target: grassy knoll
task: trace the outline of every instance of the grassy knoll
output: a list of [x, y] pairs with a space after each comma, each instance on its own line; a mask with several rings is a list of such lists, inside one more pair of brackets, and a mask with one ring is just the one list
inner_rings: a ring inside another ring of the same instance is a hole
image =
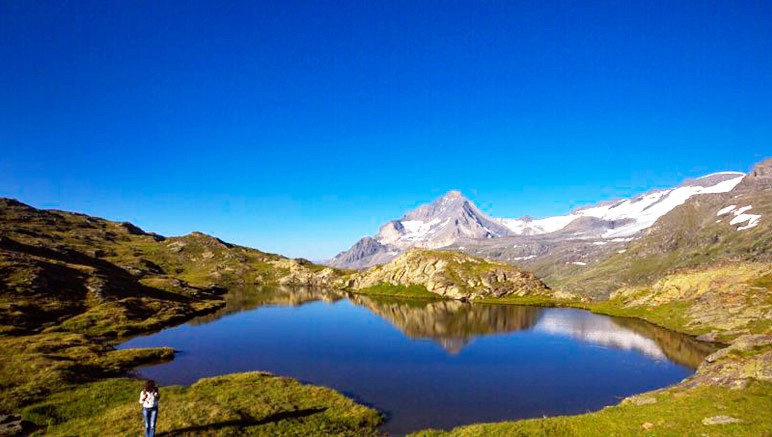
[[435, 293], [430, 292], [422, 285], [413, 284], [411, 285], [398, 285], [384, 283], [373, 286], [354, 290], [351, 291], [356, 294], [412, 299], [420, 299], [441, 300], [445, 298]]
[[[375, 435], [382, 418], [376, 411], [359, 405], [330, 389], [302, 384], [292, 379], [259, 372], [250, 372], [203, 379], [188, 387], [174, 386], [162, 387], [157, 429], [158, 435], [353, 435], [360, 436]], [[26, 408], [22, 413], [24, 418], [41, 426], [37, 434], [68, 436], [134, 435], [141, 432], [143, 425], [137, 398], [142, 382], [122, 377], [81, 385], [54, 395], [44, 401]]]
[[119, 375], [138, 365], [164, 361], [172, 359], [174, 354], [172, 350], [167, 348], [116, 350], [104, 343], [96, 342], [81, 334], [69, 333], [47, 333], [37, 335], [0, 338], [0, 388], [3, 394], [0, 398], [0, 411], [9, 412], [16, 412], [25, 405], [40, 400], [53, 393], [69, 389], [75, 385], [101, 378]]
[[[479, 424], [460, 427], [447, 432], [429, 430], [416, 433], [412, 436], [529, 436], [533, 435], [578, 436], [616, 436], [639, 435], [664, 436], [687, 435], [769, 435], [772, 421], [772, 383], [755, 382], [742, 390], [733, 390], [721, 387], [703, 386], [687, 389], [675, 387], [634, 397], [619, 405], [605, 408], [597, 412], [582, 415], [535, 419], [489, 424]], [[721, 421], [720, 415], [739, 422], [724, 424], [709, 424], [713, 421]]]

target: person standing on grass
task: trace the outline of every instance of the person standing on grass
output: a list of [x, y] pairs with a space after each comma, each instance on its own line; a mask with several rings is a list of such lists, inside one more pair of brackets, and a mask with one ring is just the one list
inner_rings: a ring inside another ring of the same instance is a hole
[[154, 437], [156, 424], [158, 413], [158, 405], [160, 397], [158, 389], [153, 380], [147, 380], [140, 394], [139, 402], [143, 408], [143, 415], [145, 427], [145, 437]]

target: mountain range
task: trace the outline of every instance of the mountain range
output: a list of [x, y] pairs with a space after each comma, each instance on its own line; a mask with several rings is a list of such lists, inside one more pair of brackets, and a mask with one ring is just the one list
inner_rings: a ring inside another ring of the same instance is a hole
[[423, 205], [397, 219], [382, 225], [375, 236], [362, 238], [349, 249], [337, 255], [327, 263], [334, 267], [360, 269], [387, 262], [409, 248], [452, 249], [518, 264], [526, 264], [548, 254], [565, 250], [576, 253], [576, 259], [567, 262], [583, 263], [588, 254], [605, 253], [612, 247], [617, 249], [649, 228], [660, 218], [695, 196], [730, 192], [747, 176], [739, 172], [721, 172], [686, 181], [677, 187], [650, 191], [632, 198], [609, 201], [578, 209], [564, 215], [536, 219], [529, 217], [513, 219], [489, 217], [458, 191], [451, 191], [432, 203]]

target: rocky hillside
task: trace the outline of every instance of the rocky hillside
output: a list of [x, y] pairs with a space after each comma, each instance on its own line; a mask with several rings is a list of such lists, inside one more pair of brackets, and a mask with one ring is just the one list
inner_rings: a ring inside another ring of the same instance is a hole
[[[226, 243], [216, 238], [199, 233], [169, 238], [147, 232], [129, 223], [120, 223], [79, 214], [50, 210], [40, 210], [10, 199], [0, 199], [0, 390], [4, 395], [0, 400], [0, 416], [58, 391], [66, 391], [90, 381], [121, 374], [141, 364], [171, 359], [175, 353], [167, 348], [115, 350], [112, 345], [127, 336], [156, 330], [199, 316], [222, 310], [225, 301], [222, 295], [229, 289], [227, 300], [244, 298], [245, 305], [261, 298], [258, 292], [239, 294], [242, 289], [254, 290], [263, 285], [298, 284], [330, 279], [339, 273], [301, 260], [294, 260]], [[289, 299], [302, 299], [296, 292]]]
[[686, 181], [672, 189], [653, 190], [632, 198], [605, 202], [577, 209], [568, 214], [540, 219], [525, 218], [515, 219], [497, 219], [517, 235], [536, 235], [560, 232], [567, 238], [595, 238], [608, 239], [630, 237], [651, 226], [659, 218], [696, 195], [727, 192], [732, 190], [745, 175], [738, 172], [721, 172]]
[[[284, 282], [298, 282], [324, 268], [299, 260], [293, 260], [230, 244], [200, 233], [170, 238], [146, 232], [129, 223], [120, 223], [79, 214], [50, 210], [40, 210], [10, 199], [0, 199], [0, 332], [28, 333], [56, 325], [61, 329], [107, 336], [124, 335], [153, 328], [153, 323], [163, 323], [189, 317], [194, 313], [211, 310], [222, 305], [220, 296], [227, 288]], [[115, 331], [115, 323], [109, 330], [103, 320], [107, 317], [122, 321], [120, 331]]]
[[693, 197], [661, 218], [649, 229], [617, 253], [611, 253], [608, 258], [575, 266], [570, 272], [564, 272], [553, 278], [552, 284], [565, 289], [576, 290], [597, 297], [605, 297], [620, 287], [646, 285], [658, 279], [683, 269], [706, 268], [723, 264], [754, 263], [772, 263], [772, 176], [770, 159], [758, 165], [731, 192], [706, 194]]
[[617, 305], [625, 311], [638, 312], [670, 312], [670, 322], [676, 328], [700, 335], [702, 340], [715, 341], [726, 341], [749, 333], [772, 332], [772, 263], [733, 263], [724, 265], [685, 269], [669, 274], [645, 286], [630, 286], [621, 288], [612, 293], [608, 304]]
[[549, 296], [557, 298], [573, 298], [570, 294], [554, 292], [547, 287], [532, 273], [523, 271], [510, 265], [473, 257], [459, 252], [437, 251], [421, 249], [413, 249], [403, 254], [386, 264], [372, 267], [364, 272], [354, 274], [343, 279], [345, 287], [355, 290], [359, 290], [388, 284], [402, 286], [418, 285], [439, 296], [457, 299], [475, 299], [489, 297], [522, 296]]

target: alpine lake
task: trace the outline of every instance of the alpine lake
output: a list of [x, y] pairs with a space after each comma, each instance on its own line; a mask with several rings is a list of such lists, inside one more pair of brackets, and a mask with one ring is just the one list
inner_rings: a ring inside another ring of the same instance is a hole
[[714, 346], [636, 319], [613, 318], [576, 309], [470, 303], [447, 300], [408, 300], [302, 288], [233, 290], [225, 296], [228, 305], [216, 313], [124, 343], [118, 348], [170, 346], [178, 351], [172, 362], [136, 369], [138, 376], [154, 379], [161, 385], [189, 385], [200, 378], [237, 372], [262, 370], [335, 389], [358, 402], [381, 411], [387, 417], [381, 431], [397, 435], [428, 428], [448, 429], [465, 424], [584, 413], [615, 404], [628, 396], [677, 383], [692, 374], [703, 358], [714, 350]]

